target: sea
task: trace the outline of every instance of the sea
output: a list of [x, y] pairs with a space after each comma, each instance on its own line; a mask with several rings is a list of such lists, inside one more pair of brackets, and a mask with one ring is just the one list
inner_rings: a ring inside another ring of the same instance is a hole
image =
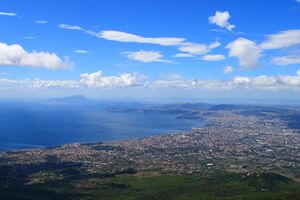
[[48, 102], [44, 103], [30, 102], [0, 102], [0, 151], [6, 151], [26, 149], [31, 148], [54, 147], [65, 144], [76, 143], [82, 143], [101, 142], [117, 140], [137, 139], [157, 135], [176, 133], [186, 131], [194, 127], [199, 127], [203, 126], [204, 122], [196, 119], [186, 119], [176, 118], [176, 115], [162, 113], [158, 114], [130, 112], [113, 112], [107, 111], [107, 105], [103, 104], [77, 103], [62, 103]]

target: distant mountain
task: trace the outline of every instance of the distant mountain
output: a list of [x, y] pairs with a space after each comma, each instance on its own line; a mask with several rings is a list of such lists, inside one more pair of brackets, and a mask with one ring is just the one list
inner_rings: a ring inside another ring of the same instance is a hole
[[82, 95], [73, 95], [75, 96], [69, 96], [60, 98], [56, 98], [50, 99], [48, 100], [54, 102], [59, 102], [74, 103], [83, 103], [92, 102], [92, 100]]

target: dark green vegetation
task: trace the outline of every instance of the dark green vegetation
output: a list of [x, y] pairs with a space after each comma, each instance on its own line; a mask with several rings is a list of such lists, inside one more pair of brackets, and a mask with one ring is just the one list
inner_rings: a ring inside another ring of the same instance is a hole
[[204, 199], [208, 200], [213, 199], [250, 199], [270, 199], [274, 200], [295, 199], [300, 199], [300, 184], [282, 176], [270, 173], [264, 174], [240, 175], [242, 174], [218, 174], [207, 178], [196, 176], [181, 176], [161, 175], [155, 173], [139, 173], [132, 175], [119, 175], [111, 177], [102, 178], [96, 177], [88, 177], [80, 175], [60, 181], [56, 181], [43, 184], [38, 184], [25, 186], [21, 186], [17, 188], [3, 189], [0, 190], [0, 199], [69, 199], [134, 199], [153, 200], [157, 199], [161, 200], [166, 199], [191, 199]]

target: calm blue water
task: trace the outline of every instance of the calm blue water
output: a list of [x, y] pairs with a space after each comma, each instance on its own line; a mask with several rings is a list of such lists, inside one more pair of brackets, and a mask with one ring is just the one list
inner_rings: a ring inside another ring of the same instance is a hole
[[113, 113], [105, 111], [103, 106], [99, 105], [60, 104], [22, 103], [6, 103], [0, 102], [0, 150], [13, 150], [38, 147], [49, 147], [78, 142], [82, 143], [87, 142], [95, 142], [136, 138], [140, 138], [153, 135], [170, 133], [178, 131], [183, 131], [196, 126], [198, 127], [203, 125], [203, 122], [198, 120], [176, 119], [174, 115], [156, 114], [122, 113]]

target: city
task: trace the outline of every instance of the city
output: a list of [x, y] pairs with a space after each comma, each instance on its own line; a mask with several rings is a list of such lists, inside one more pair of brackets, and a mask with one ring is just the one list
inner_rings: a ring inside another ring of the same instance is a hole
[[176, 175], [188, 175], [209, 176], [220, 172], [242, 174], [249, 176], [253, 174], [274, 173], [288, 178], [296, 182], [300, 181], [300, 135], [298, 127], [293, 127], [285, 120], [289, 115], [293, 117], [300, 114], [299, 107], [246, 106], [193, 104], [180, 104], [176, 105], [169, 105], [155, 106], [144, 109], [131, 110], [120, 108], [106, 108], [114, 112], [138, 112], [149, 113], [162, 112], [171, 113], [176, 111], [181, 114], [176, 117], [197, 118], [207, 120], [205, 127], [195, 128], [183, 133], [173, 133], [169, 135], [155, 136], [141, 139], [120, 141], [114, 141], [102, 143], [70, 144], [55, 148], [37, 149], [12, 152], [4, 152], [0, 154], [1, 183], [2, 187], [7, 187], [25, 184], [26, 185], [39, 184], [67, 179], [78, 174], [98, 175], [109, 176], [119, 174], [125, 174], [148, 173]]

